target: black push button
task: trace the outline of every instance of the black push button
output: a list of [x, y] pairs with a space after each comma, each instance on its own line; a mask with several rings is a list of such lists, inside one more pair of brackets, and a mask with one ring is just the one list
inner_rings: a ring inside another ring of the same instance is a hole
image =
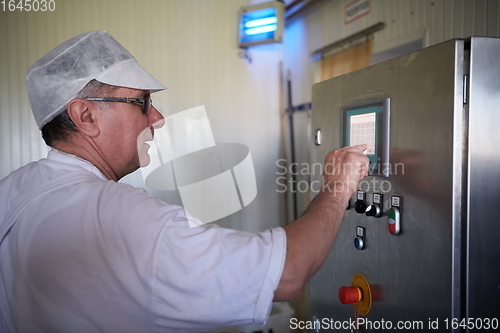
[[355, 211], [360, 214], [366, 213], [365, 212], [366, 208], [365, 204], [363, 200], [356, 200], [355, 205]]
[[360, 214], [364, 214], [366, 209], [365, 198], [365, 193], [362, 191], [357, 191], [357, 200], [355, 201], [354, 208], [356, 212]]

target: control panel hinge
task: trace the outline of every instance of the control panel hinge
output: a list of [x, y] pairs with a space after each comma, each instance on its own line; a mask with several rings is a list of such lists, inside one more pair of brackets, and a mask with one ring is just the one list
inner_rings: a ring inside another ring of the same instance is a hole
[[468, 76], [466, 75], [464, 75], [463, 86], [463, 104], [467, 104], [468, 102]]

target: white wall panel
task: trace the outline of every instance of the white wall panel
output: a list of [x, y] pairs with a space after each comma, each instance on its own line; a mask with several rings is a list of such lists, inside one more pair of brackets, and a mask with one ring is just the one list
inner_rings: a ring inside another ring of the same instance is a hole
[[486, 36], [491, 37], [500, 36], [500, 2], [497, 0], [487, 0], [487, 9], [486, 32]]
[[[0, 12], [0, 142], [0, 179], [22, 165], [46, 156], [47, 149], [32, 117], [23, 80], [30, 65], [55, 46], [75, 35], [90, 30], [107, 30], [133, 54], [143, 66], [167, 86], [169, 90], [154, 95], [154, 104], [167, 116], [202, 104], [206, 106], [216, 141], [242, 143], [250, 148], [256, 170], [258, 193], [254, 202], [238, 213], [224, 220], [222, 224], [252, 231], [278, 225], [283, 219], [280, 212], [279, 195], [275, 181], [276, 161], [280, 156], [279, 64], [282, 59], [281, 45], [262, 46], [251, 49], [252, 63], [238, 57], [237, 36], [237, 15], [239, 7], [249, 3], [245, 0], [57, 0], [55, 12]], [[138, 186], [144, 186], [139, 172], [126, 177], [126, 181]]]

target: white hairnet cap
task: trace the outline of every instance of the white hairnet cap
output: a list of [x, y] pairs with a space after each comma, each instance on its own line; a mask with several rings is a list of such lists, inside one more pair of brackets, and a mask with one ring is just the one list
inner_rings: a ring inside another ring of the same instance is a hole
[[28, 71], [26, 79], [27, 90], [33, 114], [37, 124], [40, 129], [59, 114], [64, 111], [68, 104], [91, 80], [95, 79], [103, 83], [116, 86], [145, 90], [156, 92], [167, 88], [137, 63], [133, 56], [108, 33], [104, 31], [93, 31], [78, 35], [59, 45], [36, 62]]

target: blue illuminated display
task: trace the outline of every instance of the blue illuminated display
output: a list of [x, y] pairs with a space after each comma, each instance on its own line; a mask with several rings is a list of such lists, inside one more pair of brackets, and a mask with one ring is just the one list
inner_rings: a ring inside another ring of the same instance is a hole
[[277, 14], [277, 10], [274, 8], [265, 8], [267, 9], [256, 10], [242, 14], [240, 22], [240, 44], [257, 43], [274, 39], [278, 21]]

